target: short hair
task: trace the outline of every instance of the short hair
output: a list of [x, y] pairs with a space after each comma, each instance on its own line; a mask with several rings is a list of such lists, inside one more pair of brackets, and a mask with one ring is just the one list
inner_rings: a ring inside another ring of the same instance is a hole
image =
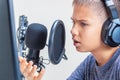
[[[72, 2], [73, 6], [77, 4], [78, 5], [82, 6], [85, 5], [86, 7], [86, 5], [90, 7], [99, 8], [103, 9], [102, 10], [102, 11], [106, 11], [106, 9], [106, 8], [101, 0], [73, 0], [73, 4]], [[114, 3], [119, 15], [119, 19], [120, 17], [120, 0], [113, 0]], [[109, 15], [108, 12], [106, 12], [107, 14], [108, 15]], [[98, 8], [97, 10], [99, 10]]]

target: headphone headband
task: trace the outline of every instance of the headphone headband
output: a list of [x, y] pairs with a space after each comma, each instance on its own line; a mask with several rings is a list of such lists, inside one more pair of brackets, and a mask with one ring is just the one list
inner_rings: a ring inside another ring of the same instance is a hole
[[110, 13], [110, 17], [112, 20], [117, 19], [119, 19], [118, 13], [113, 1], [114, 0], [102, 0], [105, 5], [107, 9]]

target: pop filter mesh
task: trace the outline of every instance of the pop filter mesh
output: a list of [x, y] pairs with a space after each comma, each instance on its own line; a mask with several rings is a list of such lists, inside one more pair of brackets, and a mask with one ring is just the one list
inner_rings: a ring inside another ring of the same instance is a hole
[[65, 30], [63, 22], [60, 20], [56, 20], [53, 25], [51, 29], [49, 40], [49, 46], [47, 47], [49, 47], [48, 51], [49, 53], [49, 57], [52, 63], [54, 64], [58, 64], [59, 63], [63, 56], [63, 52], [65, 44]]
[[65, 37], [63, 36], [65, 36], [64, 29], [61, 27], [64, 27], [60, 24], [58, 28], [56, 30], [54, 37], [54, 56], [55, 60], [58, 60], [60, 57], [64, 48], [65, 40], [64, 42]]

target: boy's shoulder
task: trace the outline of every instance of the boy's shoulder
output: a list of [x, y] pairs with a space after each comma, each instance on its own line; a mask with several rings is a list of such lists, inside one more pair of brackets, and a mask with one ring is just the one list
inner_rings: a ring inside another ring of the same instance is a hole
[[114, 53], [118, 56], [117, 57], [113, 65], [114, 65], [116, 69], [120, 71], [120, 48]]

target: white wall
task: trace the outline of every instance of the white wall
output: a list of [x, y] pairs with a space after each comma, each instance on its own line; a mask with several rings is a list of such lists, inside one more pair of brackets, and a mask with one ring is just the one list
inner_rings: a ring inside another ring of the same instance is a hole
[[[66, 47], [65, 45], [66, 50], [66, 54], [68, 58], [68, 60], [66, 61], [62, 59], [62, 60], [58, 65], [54, 65], [52, 64], [46, 65], [46, 72], [43, 78], [43, 80], [65, 80], [71, 73], [80, 63], [88, 54], [89, 53], [80, 53], [76, 51], [73, 45], [73, 43], [71, 37], [70, 31], [72, 24], [70, 19], [72, 15], [72, 0], [13, 0], [14, 2], [14, 9], [15, 15], [16, 27], [17, 29], [19, 21], [19, 16], [24, 14], [25, 15], [28, 17], [29, 24], [34, 23], [39, 23], [43, 24], [47, 27], [48, 31], [49, 34], [51, 27], [53, 23], [56, 19], [60, 19], [64, 22], [66, 30]], [[40, 55], [42, 55], [46, 58], [48, 58], [48, 48], [46, 47], [41, 51]], [[48, 33], [48, 37], [49, 39], [49, 35]], [[48, 44], [48, 39], [47, 42]]]

